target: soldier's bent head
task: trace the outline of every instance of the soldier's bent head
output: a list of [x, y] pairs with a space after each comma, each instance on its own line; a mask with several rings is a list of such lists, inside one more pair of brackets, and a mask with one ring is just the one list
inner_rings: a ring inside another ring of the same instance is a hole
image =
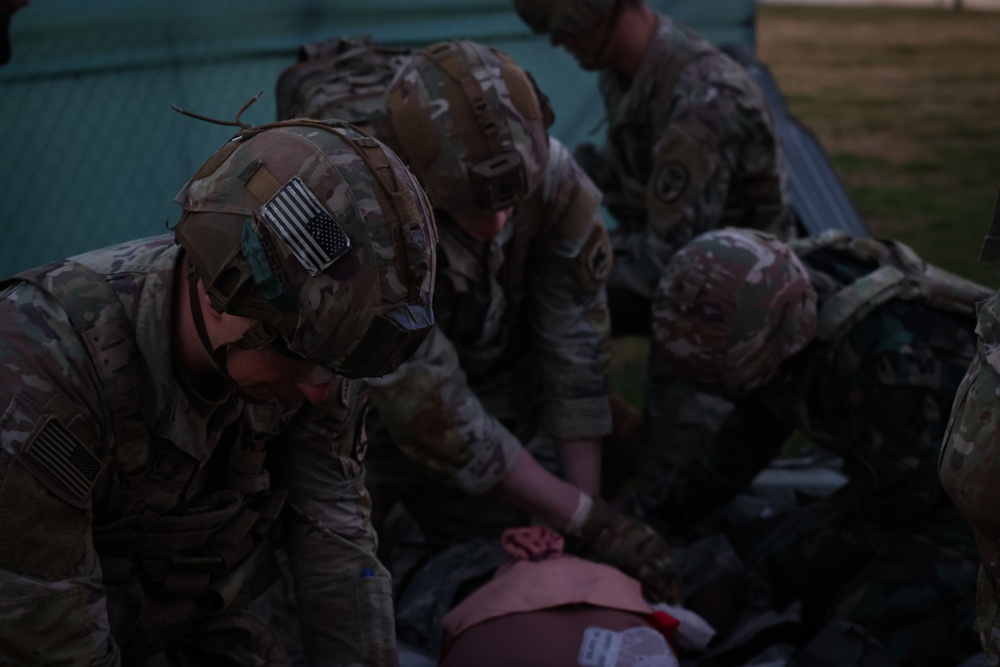
[[727, 228], [702, 234], [685, 245], [673, 256], [665, 270], [654, 295], [653, 322], [655, 351], [683, 381], [714, 388], [721, 394], [735, 396], [761, 386], [773, 377], [780, 364], [802, 349], [812, 338], [816, 330], [816, 294], [806, 269], [790, 247], [772, 235], [744, 228]]
[[182, 189], [175, 199], [185, 210], [174, 231], [216, 311], [258, 321], [233, 345], [251, 350], [272, 344], [293, 358], [305, 360], [347, 377], [377, 376], [390, 372], [418, 346], [434, 323], [431, 296], [435, 267], [434, 248], [437, 238], [432, 211], [418, 182], [394, 153], [378, 141], [344, 124], [297, 120], [245, 129], [219, 149]]
[[483, 215], [508, 210], [532, 192], [542, 180], [549, 155], [548, 128], [553, 118], [548, 102], [538, 90], [530, 76], [502, 51], [467, 41], [440, 42], [422, 49], [397, 73], [386, 94], [389, 129], [409, 165], [421, 181], [434, 207], [456, 214]]

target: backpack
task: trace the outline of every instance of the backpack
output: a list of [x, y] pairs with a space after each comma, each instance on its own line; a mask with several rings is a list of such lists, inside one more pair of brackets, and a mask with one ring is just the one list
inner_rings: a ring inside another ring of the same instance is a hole
[[829, 248], [845, 253], [863, 263], [879, 265], [876, 269], [839, 288], [822, 303], [817, 316], [817, 338], [826, 341], [837, 340], [848, 332], [877, 307], [893, 299], [921, 301], [933, 309], [974, 318], [976, 313], [976, 303], [992, 296], [993, 290], [973, 281], [930, 264], [922, 259], [907, 245], [899, 241], [866, 237], [852, 237], [842, 230], [828, 230], [818, 235], [796, 240], [790, 244], [800, 258], [820, 249]]
[[409, 59], [413, 52], [406, 48], [393, 48], [376, 43], [370, 35], [350, 38], [334, 37], [326, 40], [301, 46], [298, 55], [299, 62], [283, 71], [276, 85], [277, 109], [278, 120], [305, 117], [319, 119], [336, 118], [357, 126], [369, 133], [380, 137], [386, 133], [374, 130], [384, 115], [384, 94], [395, 74]]

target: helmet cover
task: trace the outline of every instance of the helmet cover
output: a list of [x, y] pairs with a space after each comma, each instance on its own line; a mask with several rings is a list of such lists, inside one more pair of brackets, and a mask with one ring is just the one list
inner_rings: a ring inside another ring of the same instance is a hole
[[527, 72], [501, 51], [468, 41], [434, 43], [418, 52], [399, 70], [387, 91], [387, 121], [394, 141], [422, 183], [433, 205], [446, 211], [479, 214], [499, 211], [512, 207], [540, 184], [549, 158], [548, 129], [553, 117], [548, 102]]
[[681, 379], [697, 384], [719, 386], [725, 395], [738, 395], [763, 385], [775, 374], [779, 364], [802, 349], [816, 331], [816, 294], [806, 269], [790, 247], [772, 235], [744, 228], [726, 228], [705, 233], [690, 241], [674, 254], [664, 271], [654, 295], [652, 315], [655, 351]]
[[244, 129], [209, 158], [175, 198], [184, 211], [174, 231], [178, 243], [184, 248], [216, 311], [259, 321], [245, 336], [255, 337], [262, 345], [279, 336], [288, 352], [347, 377], [365, 377], [389, 373], [419, 345], [433, 324], [431, 297], [435, 268], [434, 247], [438, 238], [432, 211], [415, 178], [392, 151], [373, 138], [344, 123], [298, 120]]

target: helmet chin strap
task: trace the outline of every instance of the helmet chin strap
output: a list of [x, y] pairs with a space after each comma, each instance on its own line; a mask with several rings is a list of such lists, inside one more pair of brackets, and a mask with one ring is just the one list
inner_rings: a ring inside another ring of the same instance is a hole
[[249, 395], [234, 381], [227, 370], [228, 350], [233, 343], [225, 343], [217, 347], [213, 345], [208, 334], [201, 303], [201, 297], [197, 287], [199, 280], [192, 261], [188, 259], [186, 263], [189, 292], [189, 297], [192, 319], [199, 338], [205, 350], [211, 359], [216, 372], [223, 380], [230, 392], [242, 400], [249, 403], [262, 403], [267, 402]]

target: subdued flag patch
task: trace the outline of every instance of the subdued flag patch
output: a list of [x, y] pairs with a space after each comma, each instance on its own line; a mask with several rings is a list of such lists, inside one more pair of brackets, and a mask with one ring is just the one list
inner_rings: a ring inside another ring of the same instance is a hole
[[329, 214], [316, 197], [298, 177], [294, 177], [261, 207], [261, 213], [307, 271], [314, 276], [322, 272], [350, 249], [350, 240]]
[[46, 419], [28, 444], [24, 453], [27, 459], [42, 471], [53, 481], [60, 483], [68, 492], [83, 500], [89, 496], [102, 467], [101, 461], [83, 445], [77, 437], [62, 424], [58, 418], [50, 416]]

